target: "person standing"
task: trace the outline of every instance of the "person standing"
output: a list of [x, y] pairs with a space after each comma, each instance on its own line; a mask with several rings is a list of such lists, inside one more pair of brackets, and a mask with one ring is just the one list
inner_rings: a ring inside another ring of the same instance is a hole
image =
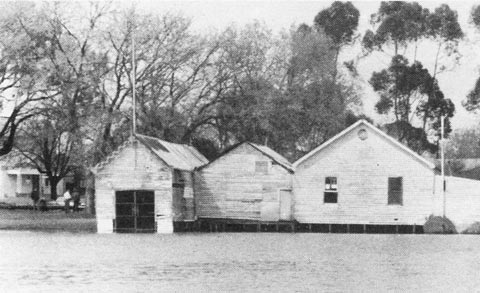
[[79, 190], [76, 186], [73, 190], [72, 196], [73, 202], [73, 211], [75, 212], [79, 212], [80, 194]]
[[33, 189], [31, 193], [31, 198], [33, 202], [33, 209], [36, 210], [37, 210], [37, 205], [40, 197], [39, 195], [39, 191], [37, 189]]
[[65, 212], [68, 213], [70, 208], [70, 202], [72, 199], [72, 194], [71, 196], [70, 191], [71, 190], [67, 189], [63, 196], [64, 198], [65, 208]]

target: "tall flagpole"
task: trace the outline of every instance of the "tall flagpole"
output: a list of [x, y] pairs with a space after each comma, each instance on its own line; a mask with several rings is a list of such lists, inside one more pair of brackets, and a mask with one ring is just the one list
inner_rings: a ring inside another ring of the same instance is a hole
[[[136, 79], [135, 56], [135, 6], [132, 7], [131, 24], [131, 52], [132, 58], [131, 57], [132, 66], [131, 77], [132, 83], [131, 81], [132, 89], [132, 139], [134, 143], [136, 140], [136, 107]], [[135, 142], [134, 145], [134, 169], [138, 168], [137, 167], [137, 147]], [[135, 177], [136, 172], [134, 172]]]
[[135, 57], [135, 25], [134, 16], [135, 18], [134, 10], [131, 11], [133, 11], [132, 15], [131, 26], [132, 30], [131, 32], [132, 56], [132, 70], [131, 74], [132, 84], [132, 121], [133, 119], [132, 128], [132, 135], [133, 137], [136, 133], [136, 78]]
[[444, 142], [444, 120], [445, 118], [443, 114], [441, 117], [441, 168], [442, 186], [442, 190], [443, 210], [443, 216], [445, 219], [446, 215], [446, 190], [445, 173], [445, 169], [444, 171], [445, 165]]

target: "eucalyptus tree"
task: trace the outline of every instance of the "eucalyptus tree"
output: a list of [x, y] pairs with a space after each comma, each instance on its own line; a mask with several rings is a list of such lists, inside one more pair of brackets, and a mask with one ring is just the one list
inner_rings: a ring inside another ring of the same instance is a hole
[[[421, 121], [421, 128], [425, 133], [430, 129], [439, 132], [441, 116], [446, 116], [447, 134], [449, 130], [449, 119], [453, 116], [454, 106], [450, 99], [445, 98], [439, 86], [437, 79], [437, 74], [445, 70], [446, 66], [440, 63], [442, 59], [440, 52], [445, 52], [445, 58], [453, 58], [455, 63], [458, 62], [459, 55], [457, 49], [459, 40], [463, 37], [463, 33], [458, 22], [458, 14], [447, 5], [443, 4], [431, 12], [415, 2], [395, 1], [397, 2], [382, 2], [377, 13], [372, 15], [371, 22], [376, 27], [375, 31], [368, 30], [364, 35], [362, 43], [367, 54], [375, 51], [388, 52], [388, 48], [394, 51], [390, 54], [392, 61], [389, 68], [380, 72], [374, 72], [370, 81], [376, 91], [381, 92], [380, 99], [376, 106], [377, 113], [386, 114], [393, 113], [397, 127], [390, 127], [397, 130], [397, 136], [401, 141], [407, 136], [409, 131], [415, 129], [412, 125], [417, 118]], [[429, 72], [418, 59], [417, 51], [421, 43], [436, 44], [435, 56], [432, 70]], [[413, 64], [409, 67], [407, 58], [403, 56], [413, 45]]]
[[427, 9], [423, 9], [417, 2], [389, 1], [387, 2], [381, 2], [378, 12], [371, 15], [371, 24], [377, 27], [374, 33], [372, 30], [367, 30], [362, 40], [364, 48], [368, 51], [376, 50], [385, 51], [386, 47], [393, 46], [393, 52], [392, 57], [398, 55], [401, 48], [406, 46], [410, 43], [416, 43], [427, 35], [427, 17], [429, 13]]
[[[335, 52], [334, 57], [335, 64], [337, 64], [339, 55], [342, 48], [346, 45], [351, 44], [354, 40], [354, 35], [358, 25], [360, 13], [358, 9], [350, 2], [334, 1], [330, 7], [321, 11], [315, 16], [314, 21], [316, 28], [324, 31], [326, 35], [330, 38], [332, 50]], [[333, 80], [336, 81], [337, 77], [337, 68], [335, 67], [332, 73]]]
[[[445, 99], [436, 82], [427, 69], [423, 67], [421, 63], [417, 61], [410, 65], [407, 59], [399, 54], [393, 58], [388, 69], [373, 73], [370, 82], [374, 90], [379, 93], [380, 99], [375, 106], [378, 113], [383, 114], [393, 113], [397, 122], [387, 128], [396, 135], [399, 140], [405, 142], [413, 149], [419, 152], [425, 150], [434, 151], [437, 149], [426, 140], [425, 126], [426, 122], [432, 122], [432, 129], [438, 130], [441, 127], [437, 118], [442, 115], [452, 118], [454, 111], [454, 105], [449, 99]], [[423, 128], [416, 128], [411, 125], [411, 121], [416, 116], [420, 116], [424, 121]]]
[[[463, 106], [469, 111], [477, 112], [480, 108], [480, 77], [479, 77], [476, 82], [473, 89], [470, 91], [466, 98], [467, 99], [463, 101]], [[477, 30], [480, 30], [480, 5], [475, 5], [474, 7], [473, 5], [470, 15], [470, 20]]]

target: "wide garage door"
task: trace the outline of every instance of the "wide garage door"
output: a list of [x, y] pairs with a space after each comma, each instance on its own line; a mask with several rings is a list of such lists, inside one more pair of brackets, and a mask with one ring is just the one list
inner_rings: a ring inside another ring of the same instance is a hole
[[115, 231], [121, 233], [144, 233], [155, 232], [155, 219], [154, 196], [154, 191], [138, 190], [131, 190], [129, 191], [116, 191], [116, 208]]

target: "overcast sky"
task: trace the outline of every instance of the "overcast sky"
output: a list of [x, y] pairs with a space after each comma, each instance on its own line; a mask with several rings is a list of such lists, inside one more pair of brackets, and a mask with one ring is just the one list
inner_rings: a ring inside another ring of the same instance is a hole
[[[166, 12], [180, 13], [192, 18], [192, 29], [203, 32], [221, 30], [233, 23], [240, 26], [256, 20], [263, 22], [275, 32], [290, 28], [292, 24], [312, 23], [315, 16], [319, 11], [330, 6], [331, 1], [218, 1], [189, 1], [178, 0], [174, 1], [135, 1], [138, 10], [162, 14]], [[460, 47], [460, 52], [463, 56], [459, 65], [452, 70], [438, 76], [440, 85], [446, 96], [454, 101], [457, 110], [453, 122], [453, 128], [459, 128], [478, 125], [480, 119], [480, 114], [470, 114], [462, 107], [461, 102], [472, 88], [479, 74], [480, 60], [476, 53], [480, 51], [480, 36], [469, 23], [469, 12], [475, 2], [459, 1], [419, 1], [421, 5], [432, 10], [444, 2], [459, 13], [459, 21], [466, 35], [466, 40]], [[389, 60], [385, 55], [377, 54], [361, 61], [358, 67], [362, 79], [366, 81], [370, 78], [372, 71], [384, 69], [388, 64]], [[380, 1], [365, 1], [359, 2], [353, 1], [353, 4], [360, 10], [360, 22], [358, 33], [362, 34], [366, 29], [370, 28], [369, 20], [371, 14], [377, 11]], [[364, 110], [367, 114], [374, 115], [373, 106], [377, 98], [373, 92], [367, 88], [365, 92], [364, 105]], [[419, 58], [430, 70], [433, 66], [434, 54], [426, 47], [420, 50]], [[351, 59], [358, 51], [357, 47], [344, 52], [344, 59]], [[123, 5], [131, 5], [127, 2], [122, 2]]]

